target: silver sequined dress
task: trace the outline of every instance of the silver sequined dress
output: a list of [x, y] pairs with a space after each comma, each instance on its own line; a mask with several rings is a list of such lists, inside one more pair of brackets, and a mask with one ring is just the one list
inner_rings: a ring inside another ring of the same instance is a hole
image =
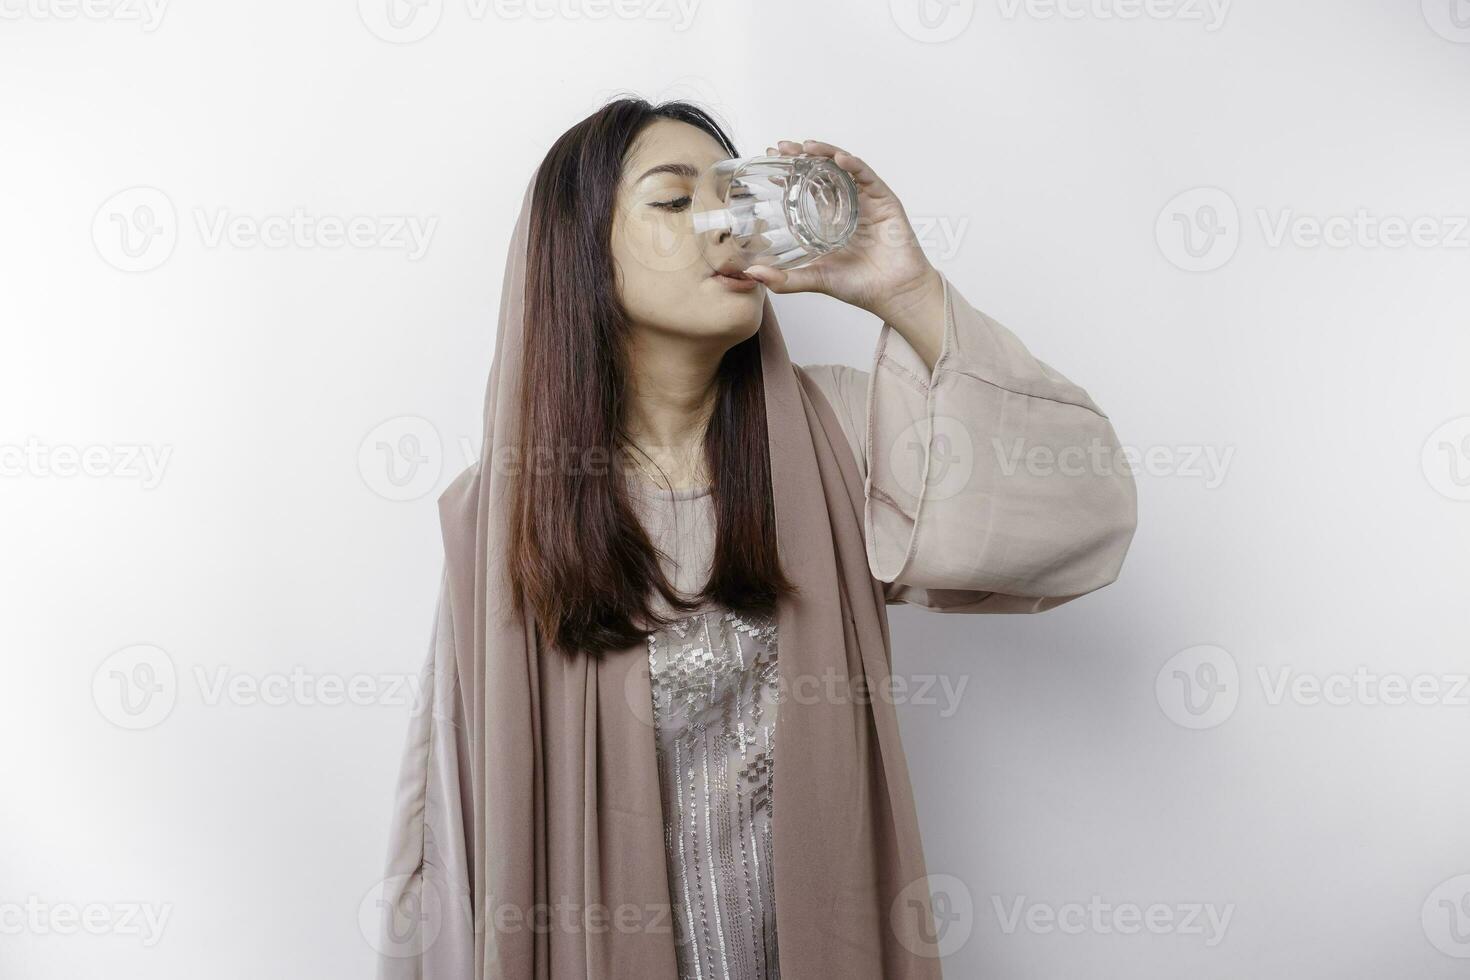
[[[778, 977], [771, 828], [773, 797], [775, 727], [778, 706], [777, 633], [775, 621], [709, 604], [649, 636], [648, 649], [670, 892], [680, 980], [774, 980]], [[698, 590], [709, 575], [715, 522], [708, 488], [662, 489], [639, 477], [630, 477], [645, 528], [664, 557], [664, 571], [676, 588], [689, 594]]]

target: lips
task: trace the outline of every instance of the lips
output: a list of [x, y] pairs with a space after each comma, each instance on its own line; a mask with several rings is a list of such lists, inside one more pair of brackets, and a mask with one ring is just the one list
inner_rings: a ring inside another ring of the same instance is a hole
[[726, 262], [712, 272], [711, 276], [721, 276], [734, 279], [755, 281], [745, 274], [740, 264], [735, 262]]
[[709, 278], [725, 290], [737, 293], [757, 293], [762, 287], [761, 281], [745, 274], [745, 272], [732, 263], [725, 263], [711, 273]]

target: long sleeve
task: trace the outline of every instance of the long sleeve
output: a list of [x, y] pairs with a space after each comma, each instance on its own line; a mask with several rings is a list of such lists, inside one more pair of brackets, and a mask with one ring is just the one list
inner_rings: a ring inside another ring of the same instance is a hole
[[446, 575], [441, 582], [430, 650], [421, 671], [419, 687], [401, 761], [391, 825], [386, 875], [375, 897], [377, 925], [363, 923], [378, 954], [377, 980], [457, 980], [475, 974], [475, 945], [469, 857], [465, 833], [465, 801], [461, 794], [468, 786], [462, 771], [467, 749], [467, 735], [457, 671], [454, 634]]
[[945, 612], [1040, 612], [1115, 581], [1136, 527], [1136, 489], [1110, 422], [1085, 391], [1031, 354], [1012, 332], [975, 309], [944, 276], [946, 330], [941, 353], [932, 371], [896, 329], [883, 323], [869, 373], [844, 365], [821, 364], [802, 367], [828, 398], [854, 452], [865, 485], [865, 534], [870, 570], [883, 583], [888, 603], [903, 602]]

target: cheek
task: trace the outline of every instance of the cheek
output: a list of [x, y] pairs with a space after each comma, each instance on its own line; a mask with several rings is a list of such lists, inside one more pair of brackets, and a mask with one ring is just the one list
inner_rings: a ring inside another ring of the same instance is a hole
[[654, 271], [636, 261], [619, 260], [619, 298], [626, 313], [637, 323], [662, 326], [678, 322], [681, 315], [681, 298], [689, 291], [670, 279], [669, 274]]
[[688, 322], [697, 309], [696, 295], [709, 269], [694, 237], [687, 229], [687, 215], [668, 215], [647, 209], [619, 213], [612, 230], [611, 252], [619, 272], [619, 295], [625, 309], [634, 319], [644, 323], [670, 326]]
[[670, 214], [644, 208], [621, 213], [614, 226], [612, 249], [623, 268], [638, 267], [652, 274], [687, 280], [700, 278], [709, 268], [693, 232], [688, 213]]

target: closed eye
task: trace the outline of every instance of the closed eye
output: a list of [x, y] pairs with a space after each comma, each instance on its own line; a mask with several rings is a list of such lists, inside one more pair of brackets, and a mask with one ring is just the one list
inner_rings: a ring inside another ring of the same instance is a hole
[[684, 210], [691, 204], [691, 197], [687, 195], [665, 202], [650, 202], [650, 206], [674, 212], [679, 212]]

